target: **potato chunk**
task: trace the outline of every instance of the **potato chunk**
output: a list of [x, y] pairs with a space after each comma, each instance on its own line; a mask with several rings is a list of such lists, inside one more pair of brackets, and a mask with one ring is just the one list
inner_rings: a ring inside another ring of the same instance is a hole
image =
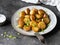
[[34, 8], [31, 10], [34, 10], [36, 14], [38, 13], [38, 9]]
[[35, 10], [31, 10], [30, 13], [30, 15], [35, 15], [35, 13], [36, 15]]
[[26, 14], [30, 14], [30, 9], [28, 7], [25, 11]]
[[38, 18], [38, 19], [43, 17], [43, 15], [36, 14], [36, 18]]
[[39, 28], [37, 27], [32, 27], [32, 29], [34, 32], [38, 32], [39, 30]]
[[45, 23], [41, 21], [41, 22], [38, 23], [38, 27], [41, 29], [45, 29], [46, 28], [46, 24]]
[[31, 21], [30, 24], [32, 27], [36, 27], [37, 25], [38, 24], [34, 21]]
[[24, 24], [23, 19], [21, 17], [18, 21], [19, 28], [23, 28]]
[[45, 11], [41, 9], [39, 11], [38, 9], [38, 14], [43, 15], [44, 15]]
[[30, 31], [30, 26], [28, 26], [24, 25], [23, 29], [26, 31]]
[[20, 12], [20, 17], [24, 17], [26, 13], [23, 11]]
[[30, 20], [33, 21], [35, 20], [35, 16], [34, 15], [30, 15]]
[[30, 18], [30, 15], [25, 15], [25, 18]]
[[48, 18], [43, 18], [43, 20], [47, 25], [50, 21], [50, 19]]

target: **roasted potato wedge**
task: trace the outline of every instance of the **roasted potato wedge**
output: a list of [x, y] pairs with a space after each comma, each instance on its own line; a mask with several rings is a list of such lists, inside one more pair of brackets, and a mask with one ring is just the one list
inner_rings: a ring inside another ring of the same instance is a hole
[[26, 13], [24, 12], [26, 11], [21, 11], [20, 13], [20, 17], [24, 17]]
[[30, 9], [28, 7], [25, 11], [26, 14], [30, 14]]
[[31, 10], [34, 10], [36, 14], [38, 13], [38, 9], [34, 8]]
[[21, 17], [18, 21], [19, 28], [23, 28], [24, 24], [23, 19]]
[[45, 11], [41, 9], [39, 11], [38, 9], [38, 14], [43, 15], [45, 14]]

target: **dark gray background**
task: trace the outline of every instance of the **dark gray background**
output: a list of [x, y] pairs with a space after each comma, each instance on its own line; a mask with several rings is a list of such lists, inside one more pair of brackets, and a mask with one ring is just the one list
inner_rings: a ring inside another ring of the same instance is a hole
[[[16, 11], [20, 8], [27, 6], [33, 5], [35, 4], [28, 4], [24, 2], [22, 2], [19, 0], [0, 0], [0, 13], [5, 14], [5, 15], [7, 18], [7, 20], [4, 26], [0, 26], [0, 34], [4, 32], [5, 31], [9, 34], [17, 35], [16, 34], [17, 32], [12, 28], [11, 23], [11, 18], [15, 11]], [[56, 14], [57, 18], [58, 22], [57, 20], [57, 25], [54, 30], [49, 33], [45, 35], [44, 36], [48, 44], [49, 45], [60, 45], [60, 12], [58, 12], [57, 8], [52, 6], [47, 6], [43, 4], [38, 5], [41, 6], [43, 6], [48, 8], [54, 12]], [[40, 44], [39, 40], [35, 37], [31, 37], [22, 35], [20, 35], [21, 39], [14, 39], [16, 40], [12, 39], [7, 40], [7, 38], [0, 38], [0, 45], [40, 45]]]

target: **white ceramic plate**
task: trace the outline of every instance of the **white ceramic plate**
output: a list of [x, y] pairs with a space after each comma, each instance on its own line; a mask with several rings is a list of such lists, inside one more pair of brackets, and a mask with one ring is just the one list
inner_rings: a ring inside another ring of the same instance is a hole
[[50, 10], [44, 7], [40, 6], [27, 6], [29, 7], [24, 7], [16, 11], [14, 15], [13, 14], [11, 22], [14, 29], [18, 32], [25, 35], [34, 36], [34, 33], [36, 32], [31, 31], [27, 32], [17, 27], [17, 21], [19, 17], [19, 12], [20, 12], [26, 9], [27, 8], [31, 9], [34, 8], [38, 9], [42, 9], [49, 15], [50, 19], [51, 20], [49, 26], [42, 32], [38, 32], [42, 35], [48, 33], [53, 30], [57, 23], [57, 19], [54, 13]]

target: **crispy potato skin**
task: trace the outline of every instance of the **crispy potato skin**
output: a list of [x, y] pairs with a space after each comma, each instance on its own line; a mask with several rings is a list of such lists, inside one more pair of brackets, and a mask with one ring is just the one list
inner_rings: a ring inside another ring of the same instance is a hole
[[26, 13], [24, 12], [26, 11], [21, 11], [20, 13], [20, 17], [24, 17]]
[[30, 20], [33, 21], [35, 20], [35, 16], [34, 15], [30, 15]]
[[22, 28], [26, 31], [30, 31], [30, 26], [25, 26]]
[[26, 14], [30, 14], [30, 9], [28, 7], [25, 11]]
[[35, 11], [33, 10], [31, 10], [30, 13], [30, 15], [35, 15]]
[[34, 32], [38, 32], [39, 30], [39, 28], [37, 27], [32, 27], [32, 29]]
[[23, 28], [24, 24], [22, 16], [18, 21], [18, 24], [20, 28]]
[[43, 21], [47, 24], [49, 24], [50, 20], [49, 18], [43, 18]]
[[36, 18], [40, 19], [40, 18], [44, 17], [42, 16], [44, 15], [36, 14]]
[[34, 8], [31, 10], [34, 10], [36, 14], [38, 13], [38, 9]]
[[44, 22], [40, 22], [39, 21], [38, 26], [40, 29], [45, 29], [46, 28], [46, 24]]
[[30, 18], [30, 15], [25, 15], [25, 18]]
[[41, 9], [39, 11], [38, 9], [38, 14], [43, 15], [44, 15], [45, 11]]

